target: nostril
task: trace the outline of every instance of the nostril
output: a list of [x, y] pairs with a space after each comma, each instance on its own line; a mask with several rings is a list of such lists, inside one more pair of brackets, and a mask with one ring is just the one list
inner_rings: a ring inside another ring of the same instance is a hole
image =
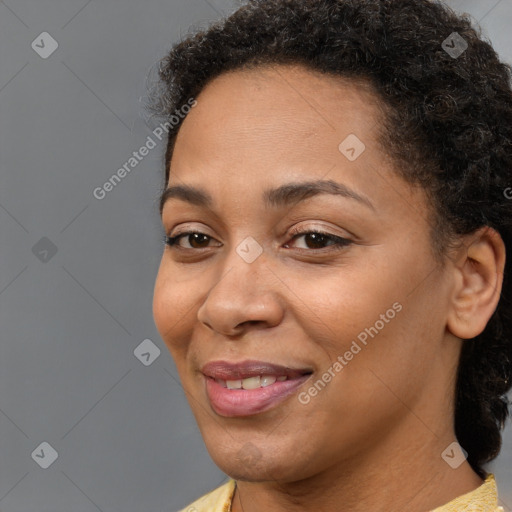
[[238, 324], [235, 328], [236, 329], [242, 328], [246, 326], [256, 325], [260, 323], [262, 321], [258, 320], [246, 320], [248, 321], [244, 321]]

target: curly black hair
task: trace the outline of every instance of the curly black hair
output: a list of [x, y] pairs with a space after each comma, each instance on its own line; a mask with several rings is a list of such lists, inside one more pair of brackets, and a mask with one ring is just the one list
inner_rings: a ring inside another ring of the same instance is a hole
[[[149, 110], [165, 118], [198, 95], [208, 82], [224, 72], [267, 64], [299, 64], [311, 70], [364, 82], [372, 86], [386, 110], [381, 145], [396, 164], [396, 172], [408, 182], [422, 186], [433, 207], [432, 240], [435, 253], [443, 256], [456, 235], [469, 234], [486, 225], [497, 230], [505, 243], [507, 254], [512, 255], [512, 199], [507, 197], [512, 185], [512, 114], [511, 67], [503, 63], [467, 14], [459, 15], [437, 0], [251, 0], [228, 17], [187, 35], [160, 62], [158, 75], [159, 85], [152, 95]], [[512, 385], [512, 313], [511, 258], [507, 258], [500, 302], [484, 331], [473, 339], [464, 341], [458, 369], [455, 393], [455, 432], [460, 445], [467, 451], [469, 464], [482, 478], [487, 475], [481, 466], [498, 456], [501, 446], [501, 433], [509, 413], [507, 393]], [[165, 187], [169, 178], [169, 168], [178, 131], [182, 122], [170, 127], [165, 158]]]

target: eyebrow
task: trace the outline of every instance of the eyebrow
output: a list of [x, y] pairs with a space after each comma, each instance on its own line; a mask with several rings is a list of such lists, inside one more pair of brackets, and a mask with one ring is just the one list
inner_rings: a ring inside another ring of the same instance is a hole
[[[332, 180], [316, 180], [318, 181], [294, 182], [285, 184], [274, 189], [266, 189], [263, 194], [263, 199], [266, 205], [273, 207], [291, 206], [311, 197], [322, 194], [328, 194], [341, 196], [355, 200], [371, 209], [375, 212], [375, 208], [367, 197], [356, 192], [347, 186]], [[172, 198], [181, 200], [198, 206], [211, 208], [214, 202], [212, 196], [203, 189], [189, 185], [175, 185], [166, 189], [162, 194], [160, 198], [160, 215], [162, 215], [164, 206], [168, 200]]]

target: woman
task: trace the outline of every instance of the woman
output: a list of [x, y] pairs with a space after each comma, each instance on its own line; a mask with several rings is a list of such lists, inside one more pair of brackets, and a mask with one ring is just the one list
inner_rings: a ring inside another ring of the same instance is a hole
[[160, 65], [161, 88], [154, 109], [172, 121], [165, 124], [169, 132], [161, 210], [166, 246], [155, 285], [153, 310], [156, 326], [175, 360], [182, 383], [210, 456], [232, 480], [184, 509], [191, 511], [397, 511], [500, 510], [494, 476], [482, 467], [499, 454], [502, 429], [508, 414], [507, 392], [511, 386], [511, 300], [510, 269], [511, 233], [512, 101], [509, 67], [501, 62], [489, 44], [480, 39], [469, 20], [430, 0], [253, 0], [226, 19], [176, 45]]

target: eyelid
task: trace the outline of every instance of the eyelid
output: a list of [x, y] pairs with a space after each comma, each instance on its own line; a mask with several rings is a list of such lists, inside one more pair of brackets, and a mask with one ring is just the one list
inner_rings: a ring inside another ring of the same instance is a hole
[[319, 220], [312, 221], [308, 224], [304, 223], [297, 223], [287, 231], [288, 235], [289, 236], [293, 237], [297, 235], [311, 233], [319, 233], [335, 239], [349, 241], [353, 243], [357, 243], [361, 240], [359, 237], [350, 231], [337, 225], [319, 223]]
[[216, 237], [209, 233], [211, 232], [209, 227], [200, 222], [196, 223], [192, 222], [187, 222], [185, 223], [178, 223], [169, 228], [166, 233], [168, 237], [174, 238], [182, 234], [199, 233], [209, 236], [211, 239]]
[[[188, 225], [183, 225], [185, 226], [181, 226], [177, 229], [173, 228], [170, 229], [168, 235], [170, 237], [174, 237], [187, 233], [200, 233], [205, 234], [211, 237], [213, 236], [207, 233], [208, 229], [206, 229], [202, 227], [196, 227]], [[173, 232], [176, 231], [175, 233]]]
[[288, 234], [291, 236], [298, 234], [304, 234], [314, 232], [320, 233], [325, 235], [330, 236], [337, 238], [352, 238], [350, 239], [357, 238], [349, 232], [345, 230], [343, 234], [341, 233], [337, 234], [333, 232], [334, 228], [322, 225], [305, 225], [301, 224], [300, 226], [295, 226], [289, 230]]

